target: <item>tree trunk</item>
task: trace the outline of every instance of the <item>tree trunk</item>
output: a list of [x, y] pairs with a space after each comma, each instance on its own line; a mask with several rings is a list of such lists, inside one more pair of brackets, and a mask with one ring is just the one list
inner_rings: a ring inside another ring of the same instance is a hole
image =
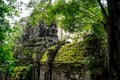
[[109, 14], [108, 18], [109, 16], [108, 25], [107, 31], [108, 35], [108, 60], [109, 64], [108, 62], [109, 66], [108, 64], [109, 70], [110, 72], [111, 70], [114, 76], [115, 72], [116, 74], [119, 79], [120, 80], [119, 74], [120, 72], [120, 15], [119, 17], [120, 13], [120, 0], [107, 0], [108, 6], [108, 16]]

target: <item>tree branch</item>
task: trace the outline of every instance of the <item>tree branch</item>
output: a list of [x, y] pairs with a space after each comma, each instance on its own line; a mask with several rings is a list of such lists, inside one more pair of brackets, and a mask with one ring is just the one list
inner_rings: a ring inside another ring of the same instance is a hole
[[82, 5], [83, 8], [92, 14], [92, 16], [94, 16], [97, 20], [101, 20], [101, 18], [94, 12], [90, 9], [89, 9], [85, 6]]
[[106, 21], [108, 20], [108, 16], [101, 2], [101, 0], [97, 0], [99, 4], [103, 15]]

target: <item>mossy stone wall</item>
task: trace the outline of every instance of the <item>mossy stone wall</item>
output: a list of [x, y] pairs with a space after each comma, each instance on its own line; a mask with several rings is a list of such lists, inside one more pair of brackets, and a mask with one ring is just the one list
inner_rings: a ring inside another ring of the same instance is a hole
[[[48, 77], [49, 79], [47, 80], [97, 80], [100, 76], [102, 80], [102, 72], [104, 69], [104, 64], [106, 49], [104, 40], [101, 38], [100, 38], [93, 34], [90, 34], [85, 37], [83, 41], [79, 42], [75, 42], [62, 45], [59, 45], [59, 50], [58, 48], [56, 52], [56, 49], [54, 45], [51, 51], [52, 52], [47, 53], [47, 52], [49, 49], [49, 47], [43, 55], [45, 59], [42, 62], [43, 57], [40, 60], [41, 65], [47, 68], [44, 69], [46, 70], [41, 70], [44, 71], [44, 75], [46, 75], [45, 77], [41, 76], [43, 80], [47, 79], [46, 78], [46, 76], [50, 76]], [[49, 59], [48, 55], [46, 54], [50, 54], [52, 59], [51, 58], [51, 62], [48, 61]], [[54, 56], [52, 56], [53, 55], [54, 53]]]

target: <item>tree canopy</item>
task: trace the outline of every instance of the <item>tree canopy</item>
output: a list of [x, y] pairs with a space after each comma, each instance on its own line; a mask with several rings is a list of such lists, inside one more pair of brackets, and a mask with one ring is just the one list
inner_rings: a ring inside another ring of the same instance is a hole
[[71, 33], [75, 32], [79, 32], [83, 30], [89, 30], [91, 27], [91, 30], [95, 32], [100, 36], [100, 35], [105, 36], [104, 25], [103, 15], [101, 11], [101, 7], [100, 9], [99, 4], [97, 0], [92, 1], [90, 0], [85, 1], [81, 0], [56, 0], [53, 2], [49, 2], [52, 0], [47, 0], [49, 1], [40, 2], [34, 9], [30, 17], [29, 21], [32, 26], [33, 24], [33, 26], [38, 24], [40, 22], [38, 21], [43, 21], [47, 24], [49, 24], [53, 22], [57, 24], [57, 26], [62, 28], [66, 31], [73, 32]]

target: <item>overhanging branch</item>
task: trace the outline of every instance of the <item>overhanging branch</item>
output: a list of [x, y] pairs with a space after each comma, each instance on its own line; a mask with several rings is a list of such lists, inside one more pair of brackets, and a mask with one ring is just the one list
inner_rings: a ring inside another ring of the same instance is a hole
[[108, 20], [108, 16], [101, 2], [101, 0], [97, 0], [99, 4], [103, 15], [106, 21]]

